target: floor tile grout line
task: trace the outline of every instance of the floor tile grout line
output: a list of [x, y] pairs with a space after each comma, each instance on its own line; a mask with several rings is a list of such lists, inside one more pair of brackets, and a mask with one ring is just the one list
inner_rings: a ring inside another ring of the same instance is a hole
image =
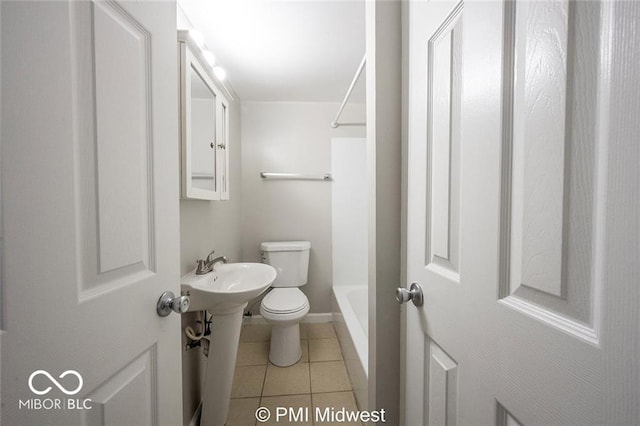
[[[342, 390], [344, 391], [330, 391], [302, 393], [283, 394], [264, 396], [264, 398], [276, 398], [292, 396], [303, 396], [307, 395], [312, 396], [316, 395], [316, 396], [328, 394], [351, 394], [354, 396], [354, 391]], [[233, 400], [256, 399], [262, 399], [262, 397], [256, 396], [249, 397], [240, 397], [230, 398]]]
[[267, 372], [268, 366], [268, 362], [265, 366], [264, 375], [260, 392], [260, 403], [262, 403], [262, 399], [264, 391], [264, 389], [266, 381]]
[[355, 395], [353, 390], [334, 390], [330, 391], [326, 391], [297, 393], [284, 394], [268, 395], [261, 396], [245, 397], [237, 397], [231, 399], [252, 399], [273, 398], [290, 396], [309, 395], [320, 395], [327, 394], [350, 393]]
[[309, 339], [306, 340], [308, 358], [309, 364], [308, 372], [309, 384], [310, 392], [313, 393], [313, 387], [311, 375], [311, 357], [310, 348]]

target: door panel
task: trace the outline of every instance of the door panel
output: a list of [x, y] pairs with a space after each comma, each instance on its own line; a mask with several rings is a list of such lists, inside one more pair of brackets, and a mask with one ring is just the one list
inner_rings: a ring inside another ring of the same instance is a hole
[[92, 425], [122, 425], [133, 424], [142, 426], [147, 425], [152, 426], [159, 423], [157, 416], [157, 400], [153, 395], [153, 388], [156, 377], [157, 366], [154, 361], [157, 355], [155, 346], [146, 351], [91, 392], [88, 396], [92, 401], [92, 409], [88, 411], [83, 411], [83, 424]]
[[[95, 3], [92, 8], [92, 16], [87, 17], [93, 22], [93, 43], [88, 49], [93, 52], [94, 62], [93, 84], [95, 96], [94, 108], [96, 120], [93, 132], [95, 136], [96, 191], [97, 197], [99, 274], [137, 264], [145, 264], [145, 270], [150, 266], [149, 252], [153, 252], [149, 236], [153, 235], [152, 204], [153, 163], [150, 155], [154, 141], [149, 128], [151, 121], [151, 94], [147, 85], [151, 80], [150, 48], [151, 36], [133, 17], [120, 7], [112, 3]], [[82, 40], [76, 39], [76, 43], [91, 42], [91, 37]]]
[[[460, 2], [407, 2], [404, 25], [408, 25], [408, 96], [407, 283], [420, 282], [424, 291], [423, 307], [406, 306], [405, 375], [405, 424], [636, 424], [640, 416], [637, 353], [640, 331], [637, 319], [639, 246], [619, 230], [626, 226], [636, 239], [640, 215], [637, 164], [640, 157], [632, 129], [636, 122], [627, 118], [620, 130], [608, 124], [628, 108], [639, 111], [635, 100], [610, 97], [610, 87], [638, 86], [631, 74], [613, 79], [611, 70], [634, 49], [622, 49], [634, 39], [627, 19], [640, 16], [640, 6], [624, 2], [506, 1], [468, 1]], [[628, 219], [622, 226], [615, 217]]]
[[567, 3], [518, 2], [508, 3], [505, 12], [505, 70], [505, 130], [503, 144], [503, 188], [500, 298], [512, 307], [589, 341], [597, 343], [600, 271], [602, 223], [597, 223], [603, 207], [604, 159], [601, 154], [606, 150], [606, 140], [597, 134], [604, 118], [598, 108], [598, 92], [606, 83], [607, 74], [600, 66], [602, 15], [606, 9], [597, 4], [577, 2]]
[[428, 353], [426, 357], [428, 361], [428, 388], [427, 393], [428, 399], [427, 410], [425, 416], [428, 420], [429, 425], [457, 425], [457, 380], [458, 366], [456, 362], [452, 359], [434, 342], [430, 340], [427, 345], [428, 349]]
[[445, 18], [428, 42], [428, 74], [429, 78], [427, 92], [427, 124], [428, 128], [427, 149], [427, 222], [426, 265], [458, 282], [459, 278], [459, 228], [460, 140], [460, 131], [461, 67], [462, 19], [463, 3], [459, 2]]
[[82, 247], [79, 268], [80, 273], [81, 299], [119, 287], [131, 285], [142, 278], [152, 276], [155, 271], [153, 180], [153, 136], [151, 127], [152, 97], [148, 84], [151, 80], [150, 47], [151, 35], [123, 9], [115, 3], [98, 3], [76, 2], [71, 5], [70, 29], [72, 33], [72, 71], [76, 83], [73, 88], [72, 118], [76, 128], [74, 148], [78, 154], [76, 158], [76, 195], [80, 210], [78, 236]]
[[[157, 298], [167, 289], [179, 295], [177, 114], [175, 2], [73, 2], [2, 2], [2, 102], [3, 262], [3, 313], [5, 318], [2, 351], [2, 420], [7, 424], [177, 425], [182, 422], [180, 347], [180, 322], [177, 314], [161, 319], [156, 313]], [[40, 398], [60, 401], [64, 409], [42, 409], [24, 402]], [[78, 383], [63, 374], [71, 369], [81, 377], [79, 392], [69, 396], [63, 392]], [[45, 370], [54, 380], [41, 373], [30, 382], [29, 377], [38, 370]], [[37, 390], [49, 389], [40, 397], [30, 386]]]

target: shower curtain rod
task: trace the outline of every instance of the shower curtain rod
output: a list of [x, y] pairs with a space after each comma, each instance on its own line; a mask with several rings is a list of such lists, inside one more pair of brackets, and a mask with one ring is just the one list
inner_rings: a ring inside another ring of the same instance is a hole
[[361, 62], [351, 83], [347, 91], [343, 101], [334, 120], [331, 124], [331, 128], [336, 128], [340, 126], [363, 126], [367, 123], [339, 123], [338, 121], [343, 110], [354, 88], [356, 83], [362, 72], [366, 63], [366, 52]]

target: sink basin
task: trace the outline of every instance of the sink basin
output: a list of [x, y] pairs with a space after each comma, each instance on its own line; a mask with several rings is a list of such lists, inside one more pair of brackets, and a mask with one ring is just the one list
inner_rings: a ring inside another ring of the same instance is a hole
[[237, 309], [262, 293], [272, 284], [276, 277], [276, 270], [270, 265], [259, 263], [235, 263], [223, 264], [219, 263], [213, 271], [203, 275], [196, 275], [194, 270], [182, 277], [182, 283], [181, 287], [182, 293], [189, 296], [191, 303], [189, 311], [208, 310], [213, 314], [226, 312]]

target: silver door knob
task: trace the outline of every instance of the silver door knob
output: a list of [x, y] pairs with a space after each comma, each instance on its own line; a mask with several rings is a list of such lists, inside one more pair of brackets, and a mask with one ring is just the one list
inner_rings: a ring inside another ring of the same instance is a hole
[[414, 282], [411, 285], [409, 290], [402, 288], [397, 288], [396, 293], [396, 299], [399, 304], [403, 304], [411, 300], [413, 304], [418, 307], [422, 306], [424, 301], [423, 296], [422, 288], [419, 284]]
[[173, 311], [180, 314], [186, 312], [190, 305], [190, 301], [188, 296], [180, 296], [176, 298], [172, 291], [165, 291], [161, 296], [158, 301], [157, 306], [157, 311], [158, 315], [164, 317], [169, 315]]

